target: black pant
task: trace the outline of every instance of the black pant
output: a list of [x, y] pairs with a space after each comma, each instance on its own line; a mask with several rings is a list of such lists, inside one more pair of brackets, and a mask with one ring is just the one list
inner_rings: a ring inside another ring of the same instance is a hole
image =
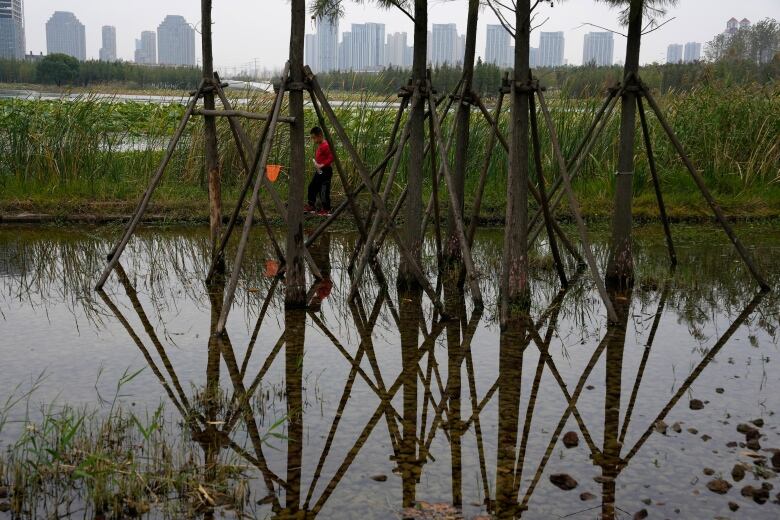
[[331, 189], [331, 182], [333, 174], [332, 167], [326, 166], [320, 172], [316, 172], [308, 186], [308, 204], [313, 207], [315, 207], [317, 195], [319, 195], [321, 200], [322, 208], [324, 210], [331, 211], [331, 205], [330, 195]]

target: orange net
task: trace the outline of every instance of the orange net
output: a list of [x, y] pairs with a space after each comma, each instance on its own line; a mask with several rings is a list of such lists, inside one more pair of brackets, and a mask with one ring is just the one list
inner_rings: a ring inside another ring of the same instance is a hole
[[266, 167], [266, 175], [268, 179], [272, 182], [276, 182], [282, 169], [282, 165], [268, 164]]

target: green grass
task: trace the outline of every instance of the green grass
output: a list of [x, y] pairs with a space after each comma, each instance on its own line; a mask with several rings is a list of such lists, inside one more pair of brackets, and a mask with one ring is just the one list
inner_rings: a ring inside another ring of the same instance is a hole
[[[161, 106], [142, 103], [111, 103], [87, 94], [74, 101], [0, 100], [0, 213], [40, 212], [62, 216], [127, 214], [132, 210], [160, 159], [167, 142], [184, 110], [180, 105]], [[760, 218], [780, 216], [780, 87], [775, 84], [722, 89], [712, 85], [685, 93], [664, 95], [660, 101], [671, 123], [711, 190], [731, 216]], [[202, 121], [197, 118], [190, 125], [154, 198], [150, 213], [185, 219], [205, 219], [208, 213], [202, 146]], [[614, 171], [617, 157], [619, 107], [574, 184], [587, 216], [595, 218], [608, 216], [611, 212]], [[707, 207], [653, 115], [648, 116], [664, 192], [672, 219], [695, 219], [710, 215]], [[386, 98], [386, 109], [369, 109], [367, 102], [376, 98], [367, 94], [364, 99], [356, 95], [335, 110], [367, 165], [377, 164], [383, 155], [395, 111], [390, 105], [396, 98]], [[598, 98], [576, 99], [549, 94], [552, 112], [565, 155], [570, 157], [602, 101]], [[218, 121], [224, 202], [228, 212], [244, 179], [226, 120]], [[498, 145], [494, 153], [483, 203], [483, 217], [500, 220], [505, 206], [506, 154]], [[636, 142], [635, 211], [638, 218], [656, 218], [654, 195], [640, 133]], [[467, 186], [467, 207], [472, 203], [489, 135], [489, 127], [474, 113], [472, 125]], [[288, 130], [282, 126], [270, 158], [272, 163], [288, 164]], [[556, 174], [547, 132], [541, 132], [548, 186]], [[271, 100], [267, 94], [249, 93], [248, 110], [267, 113]], [[357, 182], [358, 174], [337, 143], [351, 182]], [[259, 136], [262, 122], [247, 122], [249, 135]], [[334, 197], [337, 204], [345, 190], [334, 180]], [[405, 185], [405, 164], [397, 179], [397, 192]], [[317, 124], [313, 112], [308, 110], [306, 127]], [[284, 198], [286, 190], [286, 176], [277, 185]], [[501, 116], [501, 126], [506, 131], [508, 107]], [[450, 117], [444, 127], [449, 132]]]

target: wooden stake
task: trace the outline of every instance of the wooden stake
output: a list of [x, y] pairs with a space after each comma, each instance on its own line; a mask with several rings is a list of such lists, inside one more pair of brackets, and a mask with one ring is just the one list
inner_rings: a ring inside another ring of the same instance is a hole
[[717, 219], [753, 276], [763, 291], [769, 291], [770, 287], [755, 265], [750, 255], [736, 235], [722, 210], [709, 191], [704, 181], [685, 152], [684, 148], [666, 119], [662, 111], [647, 87], [638, 79], [641, 90], [679, 155]]
[[276, 129], [277, 121], [281, 108], [290, 67], [289, 61], [283, 70], [280, 88], [276, 98], [267, 136], [263, 145], [260, 163], [261, 172], [257, 176], [247, 212], [248, 218], [245, 219], [242, 232], [233, 266], [233, 270], [227, 288], [224, 303], [216, 328], [215, 333], [220, 334], [224, 333], [225, 324], [230, 310], [232, 306], [245, 251], [252, 225], [252, 216], [258, 203], [260, 188], [265, 177], [262, 171], [267, 163]]
[[153, 193], [157, 187], [174, 153], [176, 147], [197, 104], [202, 89], [205, 81], [201, 81], [195, 95], [191, 97], [184, 114], [168, 146], [162, 161], [152, 178], [139, 203], [131, 220], [118, 244], [113, 248], [110, 259], [96, 285], [94, 290], [100, 290], [117, 263], [129, 240], [139, 224], [147, 208]]
[[478, 279], [470, 247], [466, 236], [462, 213], [454, 186], [454, 180], [450, 171], [442, 134], [434, 101], [429, 82], [428, 87], [428, 101], [431, 108], [431, 115], [434, 137], [439, 144], [438, 149], [440, 157], [442, 171], [449, 195], [451, 210], [451, 214], [455, 219], [455, 226], [462, 253], [462, 259], [464, 263], [472, 296], [477, 307], [482, 307], [483, 301]]
[[577, 225], [586, 260], [591, 271], [595, 283], [606, 308], [608, 317], [613, 323], [619, 321], [611, 301], [608, 296], [604, 282], [599, 273], [597, 263], [589, 241], [586, 227], [580, 211], [580, 207], [572, 188], [571, 182], [561, 150], [555, 128], [541, 89], [537, 89], [536, 93], [539, 99], [539, 104], [544, 116], [560, 171], [564, 188], [568, 196], [571, 209]]
[[536, 111], [535, 97], [532, 93], [529, 97], [529, 106], [532, 140], [532, 144], [538, 184], [542, 208], [544, 213], [544, 219], [551, 251], [559, 278], [563, 287], [567, 287], [568, 284], [565, 272], [565, 267], [559, 252], [554, 229], [552, 225], [553, 219], [549, 206], [546, 191], [546, 185], [542, 160], [537, 116]]
[[644, 142], [653, 183], [659, 210], [660, 216], [664, 230], [671, 264], [673, 266], [677, 266], [677, 258], [662, 193], [659, 177], [657, 171], [650, 134], [643, 102], [641, 96], [637, 96], [636, 101], [643, 133]]
[[[332, 108], [325, 97], [314, 75], [307, 69], [307, 74], [314, 93], [320, 101], [323, 109], [355, 165], [365, 184], [368, 188], [381, 217], [389, 221], [389, 213], [383, 201], [372, 183], [366, 168], [357, 152], [352, 145], [344, 129], [338, 121]], [[401, 255], [405, 257], [415, 277], [442, 316], [446, 315], [443, 305], [428, 281], [423, 271], [403, 242], [394, 226], [391, 233], [396, 241]]]

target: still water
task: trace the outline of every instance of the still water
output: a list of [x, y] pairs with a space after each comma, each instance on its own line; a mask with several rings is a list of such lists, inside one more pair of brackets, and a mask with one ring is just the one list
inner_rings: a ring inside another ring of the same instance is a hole
[[[776, 291], [762, 297], [721, 232], [707, 225], [674, 227], [680, 265], [671, 272], [661, 232], [654, 226], [636, 228], [637, 281], [633, 290], [613, 295], [622, 323], [609, 325], [593, 283], [570, 266], [571, 287], [562, 290], [543, 245], [533, 258], [533, 301], [530, 320], [516, 320], [502, 333], [495, 309], [502, 231], [482, 230], [473, 249], [487, 306], [479, 312], [445, 280], [438, 283], [452, 319], [442, 321], [427, 298], [395, 291], [394, 277], [398, 252], [388, 244], [378, 259], [389, 289], [368, 280], [355, 301], [347, 301], [350, 280], [346, 270], [357, 237], [350, 233], [326, 234], [311, 254], [332, 282], [312, 285], [310, 310], [283, 312], [283, 286], [274, 276], [273, 250], [259, 231], [254, 235], [224, 339], [210, 337], [222, 304], [222, 285], [205, 286], [207, 230], [199, 228], [147, 228], [129, 246], [102, 295], [92, 290], [117, 229], [0, 227], [0, 403], [12, 390], [39, 381], [27, 410], [16, 411], [0, 434], [0, 448], [6, 449], [25, 427], [24, 418], [41, 403], [101, 408], [123, 374], [142, 371], [121, 389], [120, 402], [136, 410], [155, 410], [161, 403], [185, 440], [215, 434], [208, 457], [243, 461], [250, 478], [248, 518], [601, 518], [778, 518], [780, 514], [772, 457], [780, 445], [780, 373], [777, 369], [780, 271], [780, 230], [774, 223], [737, 226]], [[740, 493], [744, 485], [775, 487], [763, 505]], [[736, 426], [753, 421], [761, 425], [759, 443], [748, 445]], [[605, 263], [606, 232], [596, 230], [593, 237], [601, 263]], [[197, 406], [204, 391], [222, 396], [223, 406]], [[733, 485], [724, 495], [709, 490], [707, 484], [720, 477]], [[433, 242], [424, 251], [430, 279], [435, 280]], [[747, 470], [739, 483], [731, 475], [736, 464]]]

